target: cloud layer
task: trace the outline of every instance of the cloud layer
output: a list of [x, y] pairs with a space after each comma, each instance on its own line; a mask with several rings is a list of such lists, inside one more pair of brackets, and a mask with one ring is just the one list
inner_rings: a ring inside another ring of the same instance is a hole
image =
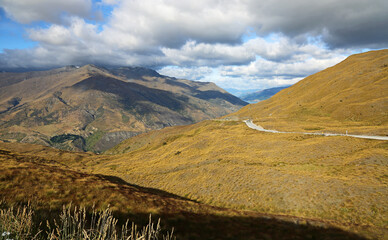
[[67, 0], [63, 1], [41, 0], [0, 0], [0, 6], [4, 9], [8, 16], [18, 22], [25, 24], [38, 21], [44, 21], [52, 23], [60, 23], [64, 15], [71, 15], [76, 16], [85, 17], [89, 16], [91, 10], [92, 4], [91, 0]]
[[[4, 69], [27, 68], [45, 68], [70, 64], [137, 65], [154, 67], [164, 74], [191, 79], [213, 81], [225, 87], [247, 88], [253, 84], [268, 86], [287, 84], [341, 61], [348, 55], [366, 48], [386, 48], [388, 40], [388, 31], [384, 31], [388, 18], [388, 2], [384, 0], [344, 0], [340, 1], [324, 0], [317, 2], [305, 0], [288, 1], [284, 0], [200, 0], [192, 1], [170, 0], [106, 0], [95, 2], [88, 0], [74, 0], [58, 1], [44, 0], [0, 0], [0, 5], [11, 19], [22, 24], [29, 24], [27, 32], [29, 39], [38, 43], [37, 47], [29, 49], [4, 49], [0, 56], [0, 63]], [[95, 21], [96, 9], [109, 5], [112, 10], [103, 22]], [[46, 21], [44, 25], [33, 22]]]

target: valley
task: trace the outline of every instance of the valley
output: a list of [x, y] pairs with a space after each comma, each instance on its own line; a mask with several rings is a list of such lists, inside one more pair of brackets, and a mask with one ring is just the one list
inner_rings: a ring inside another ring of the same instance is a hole
[[[119, 68], [115, 70], [102, 69], [88, 65], [80, 68], [54, 71], [65, 71], [69, 75], [66, 81], [61, 82], [61, 95], [55, 89], [44, 91], [36, 86], [23, 98], [17, 99], [7, 95], [6, 86], [17, 89], [24, 84], [39, 84], [37, 80], [21, 80], [20, 75], [2, 84], [2, 139], [7, 141], [0, 142], [0, 196], [9, 206], [30, 201], [37, 210], [45, 212], [56, 211], [70, 202], [76, 205], [104, 209], [109, 205], [117, 216], [147, 223], [148, 214], [163, 218], [165, 230], [174, 227], [178, 239], [384, 239], [388, 236], [387, 222], [388, 216], [388, 144], [386, 140], [388, 132], [388, 49], [353, 55], [337, 65], [312, 75], [281, 91], [269, 99], [245, 106], [244, 102], [209, 83], [198, 83], [161, 76], [155, 72], [141, 68]], [[91, 150], [100, 153], [63, 151], [52, 147], [70, 150]], [[54, 116], [62, 116], [60, 121], [49, 120]], [[374, 136], [370, 140], [359, 136]], [[94, 147], [84, 149], [84, 145]]]

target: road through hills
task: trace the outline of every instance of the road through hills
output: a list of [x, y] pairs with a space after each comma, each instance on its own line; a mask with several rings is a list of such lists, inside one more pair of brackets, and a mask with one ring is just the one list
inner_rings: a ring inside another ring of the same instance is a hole
[[323, 133], [299, 132], [289, 132], [273, 130], [264, 129], [264, 128], [253, 123], [252, 120], [248, 119], [249, 120], [244, 120], [244, 121], [249, 128], [264, 132], [277, 133], [289, 133], [311, 135], [333, 136], [344, 136], [351, 137], [368, 139], [379, 140], [388, 140], [388, 137], [380, 136], [357, 135], [346, 134], [328, 133]]

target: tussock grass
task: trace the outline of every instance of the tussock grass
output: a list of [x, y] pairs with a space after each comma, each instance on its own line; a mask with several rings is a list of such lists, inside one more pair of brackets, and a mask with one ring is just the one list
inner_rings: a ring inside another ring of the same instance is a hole
[[[23, 203], [30, 201], [35, 214], [32, 214], [33, 227], [30, 235], [31, 240], [41, 228], [40, 237], [51, 236], [55, 239], [64, 239], [70, 235], [76, 240], [78, 235], [86, 239], [100, 235], [90, 229], [90, 223], [95, 209], [105, 215], [100, 222], [110, 222], [102, 235], [111, 236], [116, 231], [119, 237], [123, 235], [122, 227], [127, 218], [147, 226], [149, 213], [158, 218], [163, 218], [163, 229], [175, 228], [174, 235], [181, 239], [265, 239], [269, 236], [273, 239], [303, 239], [307, 234], [313, 238], [334, 239], [364, 239], [358, 235], [339, 229], [336, 222], [317, 219], [288, 216], [271, 215], [258, 212], [236, 210], [211, 206], [193, 201], [185, 197], [197, 198], [199, 192], [193, 192], [189, 194], [176, 195], [153, 188], [146, 188], [131, 184], [111, 175], [94, 174], [83, 172], [79, 169], [91, 171], [93, 166], [99, 171], [100, 164], [106, 164], [107, 160], [114, 161], [117, 156], [70, 153], [44, 147], [25, 144], [0, 143], [0, 199], [4, 199], [7, 206], [24, 206]], [[188, 148], [180, 146], [169, 153], [180, 166], [172, 165], [175, 169], [165, 169], [164, 175], [169, 178], [177, 171], [186, 172], [187, 166], [181, 164], [190, 152]], [[233, 164], [237, 162], [226, 157], [209, 159], [189, 168], [197, 171], [208, 168], [213, 172], [213, 164]], [[187, 134], [183, 134], [181, 138], [169, 142], [165, 145], [157, 143], [151, 144], [146, 143], [147, 147], [156, 151], [168, 146], [172, 147], [179, 141], [191, 138], [193, 134], [201, 141], [203, 132], [190, 130]], [[238, 199], [241, 192], [236, 189], [227, 181], [213, 181], [220, 190], [232, 187], [236, 194], [219, 196], [227, 196], [224, 200]], [[204, 174], [205, 187], [202, 191], [212, 194], [216, 193]], [[118, 220], [115, 230], [110, 230], [115, 221], [110, 214], [105, 213], [107, 205]], [[219, 206], [220, 198], [210, 198], [205, 196], [202, 200]], [[83, 206], [76, 211], [68, 208], [61, 210], [63, 205], [67, 206], [71, 202], [76, 206]], [[111, 164], [107, 164], [108, 171], [122, 171], [124, 164], [112, 170]], [[239, 181], [239, 188], [246, 192], [243, 182]], [[382, 207], [375, 205], [374, 212], [380, 212]], [[191, 185], [195, 181], [200, 179], [195, 178], [191, 181], [185, 181]], [[214, 129], [223, 130], [220, 126], [209, 126]], [[229, 173], [225, 176], [234, 177], [238, 175]], [[177, 149], [181, 149], [181, 154], [175, 155]], [[93, 220], [94, 226], [98, 226], [98, 220]], [[261, 167], [253, 162], [249, 166]], [[193, 173], [187, 172], [187, 177], [191, 177]], [[143, 229], [138, 228], [138, 232], [143, 233]], [[177, 189], [182, 190], [180, 185], [176, 185]], [[382, 232], [378, 232], [375, 236], [380, 236]], [[85, 225], [85, 232], [80, 230]], [[153, 229], [158, 229], [156, 223]], [[49, 228], [46, 224], [49, 219]], [[192, 190], [199, 191], [193, 187]]]
[[151, 240], [157, 239], [170, 240], [175, 239], [173, 236], [173, 230], [164, 235], [161, 233], [160, 220], [155, 224], [152, 220], [150, 215], [148, 224], [142, 228], [138, 228], [136, 224], [127, 220], [125, 224], [119, 226], [118, 221], [113, 215], [109, 207], [102, 211], [98, 211], [94, 210], [90, 213], [83, 208], [72, 207], [71, 205], [63, 206], [63, 210], [58, 216], [53, 219], [43, 219], [35, 214], [30, 205], [25, 206], [5, 208], [0, 209], [0, 239], [27, 240], [111, 240], [140, 240], [144, 239]]
[[[289, 134], [279, 134], [263, 133], [250, 129], [243, 123], [228, 125], [221, 121], [205, 121], [194, 125], [165, 129], [144, 134], [125, 141], [108, 152], [117, 153], [96, 164], [90, 160], [95, 172], [101, 172], [122, 177], [126, 180], [140, 185], [162, 189], [200, 202], [222, 207], [257, 211], [264, 213], [298, 216], [338, 221], [346, 228], [351, 225], [362, 225], [371, 232], [381, 231], [386, 225], [388, 206], [386, 202], [388, 185], [386, 176], [388, 171], [388, 149], [385, 142], [343, 137], [330, 137]], [[121, 166], [114, 171], [108, 169], [108, 164]], [[196, 131], [195, 137], [190, 136]]]
[[13, 208], [15, 207], [5, 208], [1, 208], [0, 211], [0, 235], [1, 233], [0, 240], [6, 239], [10, 239], [27, 240], [36, 239], [36, 236], [33, 236], [34, 232], [37, 236], [40, 232], [35, 230], [33, 220], [32, 218], [33, 212], [29, 204], [28, 206]]

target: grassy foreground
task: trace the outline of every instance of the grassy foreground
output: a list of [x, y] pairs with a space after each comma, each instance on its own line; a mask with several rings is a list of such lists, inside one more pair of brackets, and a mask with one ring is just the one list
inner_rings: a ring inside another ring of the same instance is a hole
[[[340, 229], [335, 221], [324, 220], [283, 215], [264, 214], [259, 212], [235, 210], [211, 206], [153, 188], [145, 188], [130, 184], [117, 177], [106, 175], [86, 173], [89, 167], [87, 162], [92, 160], [101, 161], [100, 157], [110, 158], [110, 156], [66, 152], [35, 145], [21, 144], [0, 143], [0, 199], [4, 199], [2, 208], [2, 212], [9, 216], [9, 208], [15, 205], [13, 214], [17, 216], [17, 207], [29, 202], [35, 214], [32, 214], [33, 225], [42, 222], [39, 228], [45, 233], [50, 232], [46, 227], [46, 220], [53, 222], [55, 218], [59, 226], [63, 213], [62, 206], [72, 204], [86, 210], [86, 219], [93, 214], [93, 205], [97, 211], [104, 212], [108, 206], [117, 222], [116, 233], [121, 234], [121, 225], [126, 223], [126, 219], [141, 226], [146, 226], [149, 222], [149, 213], [155, 219], [162, 218], [161, 228], [169, 231], [174, 227], [174, 235], [179, 239], [323, 239], [365, 239], [359, 235]], [[51, 224], [51, 229], [58, 235], [57, 226]], [[5, 229], [5, 232], [15, 233], [14, 231]], [[89, 234], [88, 226], [85, 231]], [[84, 213], [76, 215], [82, 217]], [[166, 236], [167, 232], [161, 231]]]
[[112, 156], [102, 156], [83, 162], [94, 172], [119, 176], [128, 181], [144, 186], [158, 188], [205, 203], [217, 206], [276, 214], [289, 215], [335, 221], [346, 229], [358, 232], [364, 232], [368, 236], [381, 237], [387, 234], [388, 205], [386, 200], [388, 195], [388, 147], [387, 142], [343, 137], [329, 137], [292, 134], [275, 134], [259, 132], [248, 128], [244, 123], [237, 121], [206, 121], [195, 125], [171, 128], [153, 132], [129, 139], [110, 151]]
[[122, 240], [134, 240], [147, 239], [151, 240], [162, 239], [169, 240], [173, 239], [173, 232], [162, 235], [160, 224], [160, 218], [156, 226], [152, 221], [150, 215], [149, 223], [144, 227], [139, 229], [133, 222], [129, 223], [128, 219], [122, 226], [118, 226], [118, 220], [112, 215], [112, 211], [108, 208], [103, 211], [94, 211], [90, 214], [83, 208], [72, 208], [71, 205], [63, 207], [63, 211], [56, 217], [48, 219], [42, 219], [42, 217], [36, 215], [30, 205], [14, 209], [13, 207], [0, 209], [0, 239], [29, 240], [41, 240], [45, 239], [52, 240], [56, 239], [87, 240], [109, 240], [113, 239]]

